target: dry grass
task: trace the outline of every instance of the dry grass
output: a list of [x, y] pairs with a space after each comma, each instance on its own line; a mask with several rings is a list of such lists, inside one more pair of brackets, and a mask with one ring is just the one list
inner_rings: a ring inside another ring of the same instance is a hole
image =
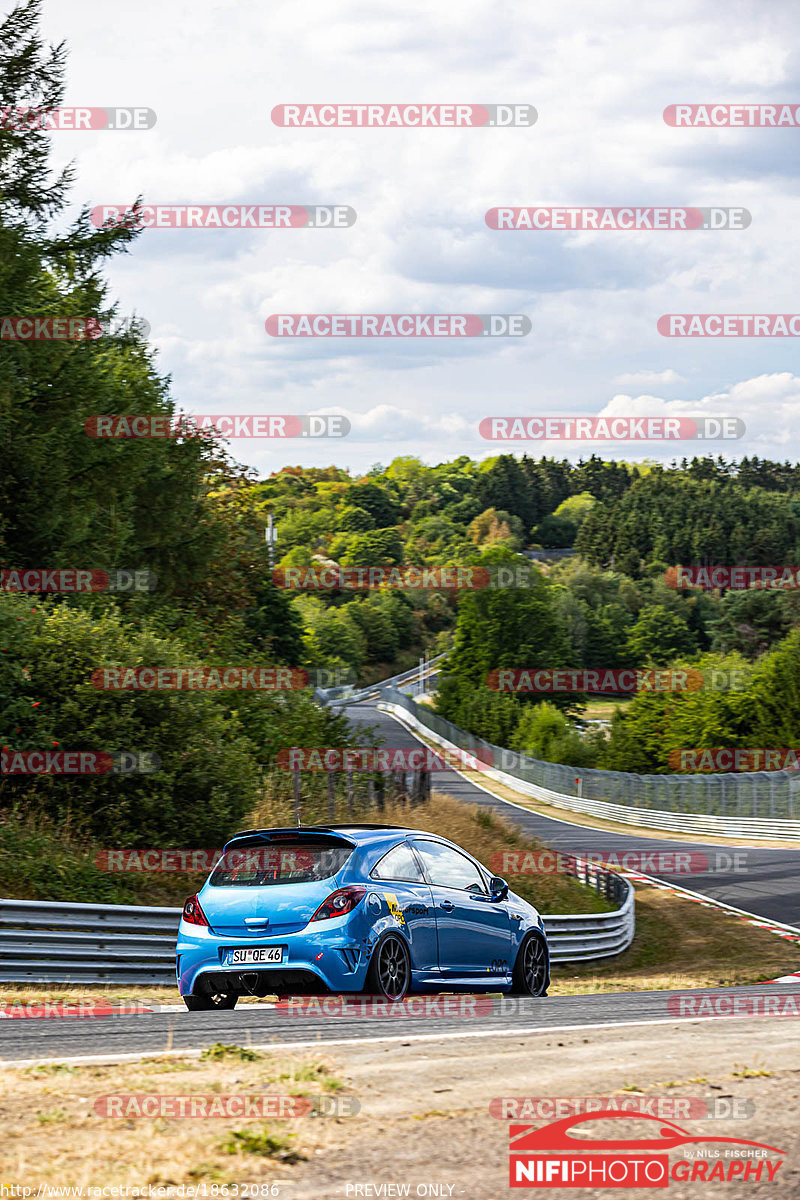
[[636, 885], [636, 932], [633, 944], [626, 952], [602, 963], [571, 966], [567, 964], [555, 970], [550, 995], [598, 992], [674, 989], [754, 984], [800, 970], [800, 946], [721, 910], [709, 908], [656, 888]]
[[0, 1071], [0, 1118], [3, 1124], [4, 1177], [17, 1183], [42, 1182], [66, 1186], [167, 1185], [279, 1180], [290, 1177], [293, 1163], [339, 1145], [347, 1118], [306, 1116], [281, 1120], [247, 1120], [232, 1118], [108, 1118], [95, 1113], [94, 1102], [103, 1095], [125, 1093], [255, 1095], [268, 1094], [327, 1096], [343, 1087], [327, 1060], [306, 1056], [268, 1055], [245, 1050], [243, 1058], [236, 1047], [226, 1047], [203, 1059], [164, 1058], [107, 1066], [65, 1066], [61, 1064]]
[[578, 714], [581, 718], [590, 720], [597, 719], [611, 720], [617, 710], [625, 711], [631, 704], [631, 699], [622, 699], [610, 700], [603, 698], [595, 698], [589, 700]]

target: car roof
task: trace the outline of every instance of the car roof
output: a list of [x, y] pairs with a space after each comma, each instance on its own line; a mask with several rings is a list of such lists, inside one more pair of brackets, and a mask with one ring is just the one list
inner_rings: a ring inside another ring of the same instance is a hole
[[440, 835], [412, 827], [365, 823], [339, 823], [328, 825], [315, 825], [259, 828], [239, 831], [229, 840], [228, 844], [240, 838], [262, 835], [285, 834], [302, 835], [306, 833], [315, 834], [339, 834], [358, 844], [386, 840], [394, 840], [393, 835], [404, 837], [410, 834], [427, 836], [446, 841]]

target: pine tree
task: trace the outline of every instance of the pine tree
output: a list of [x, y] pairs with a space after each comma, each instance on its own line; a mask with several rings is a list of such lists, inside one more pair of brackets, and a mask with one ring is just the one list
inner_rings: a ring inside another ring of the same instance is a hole
[[[171, 415], [175, 408], [140, 331], [133, 325], [116, 334], [83, 341], [3, 340], [0, 362], [0, 559], [5, 565], [48, 567], [148, 567], [158, 575], [161, 589], [190, 591], [204, 564], [211, 536], [202, 511], [203, 479], [215, 447], [205, 439], [97, 439], [86, 436], [84, 421], [102, 413]], [[127, 225], [96, 229], [85, 206], [70, 227], [63, 227], [63, 213], [75, 172], [71, 166], [56, 175], [49, 169], [49, 132], [7, 110], [48, 110], [60, 105], [64, 91], [64, 46], [45, 47], [39, 32], [41, 0], [19, 3], [0, 25], [0, 97], [6, 111], [0, 126], [0, 317], [97, 318], [108, 324], [117, 317], [100, 270], [109, 256], [125, 251], [137, 233]]]

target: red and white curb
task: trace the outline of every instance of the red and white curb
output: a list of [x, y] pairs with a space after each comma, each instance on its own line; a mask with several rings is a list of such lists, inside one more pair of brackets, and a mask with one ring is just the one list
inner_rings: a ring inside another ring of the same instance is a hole
[[[624, 875], [632, 882], [648, 885], [706, 907], [721, 910], [754, 927], [765, 929], [787, 941], [800, 945], [800, 930], [784, 923], [767, 919], [740, 909], [709, 897], [701, 893], [695, 892], [644, 874], [628, 870], [620, 870], [620, 874]], [[769, 983], [792, 983], [800, 981], [800, 971], [771, 980], [763, 981]]]

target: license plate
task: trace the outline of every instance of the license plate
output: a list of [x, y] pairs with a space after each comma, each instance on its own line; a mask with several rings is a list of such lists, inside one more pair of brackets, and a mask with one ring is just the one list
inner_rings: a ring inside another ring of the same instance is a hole
[[228, 965], [271, 963], [282, 963], [285, 946], [272, 946], [263, 948], [246, 948], [229, 950], [226, 961]]

